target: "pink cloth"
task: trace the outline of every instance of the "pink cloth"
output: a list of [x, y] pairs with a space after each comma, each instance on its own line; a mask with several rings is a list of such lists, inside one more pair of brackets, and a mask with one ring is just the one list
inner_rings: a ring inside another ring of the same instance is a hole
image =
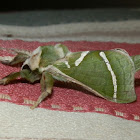
[[[137, 101], [127, 104], [119, 104], [111, 102], [93, 95], [89, 94], [85, 91], [75, 87], [68, 84], [57, 82], [54, 86], [52, 95], [42, 102], [39, 107], [46, 109], [65, 111], [67, 111], [74, 112], [72, 111], [81, 112], [96, 112], [101, 113], [108, 114], [130, 120], [140, 121], [140, 72], [137, 72], [135, 78], [136, 76], [136, 82], [135, 89], [137, 96]], [[26, 83], [22, 81], [20, 79], [14, 83], [5, 86], [1, 85], [0, 86], [0, 100], [10, 102], [21, 105], [28, 105], [34, 101], [36, 101], [40, 94], [41, 94], [40, 85], [39, 83], [32, 84]], [[111, 42], [95, 42], [79, 41], [75, 42], [71, 41], [66, 41], [64, 42], [59, 42], [67, 46], [68, 46], [71, 51], [75, 51], [98, 50], [105, 50], [117, 48], [121, 48], [126, 50], [131, 55], [133, 55], [140, 54], [140, 44], [117, 43]], [[15, 48], [29, 50], [33, 50], [39, 46], [48, 45], [53, 45], [57, 43], [59, 43], [57, 42], [49, 42], [45, 43], [39, 42], [27, 42], [20, 40], [13, 40], [8, 41], [0, 40], [0, 46], [7, 48]], [[21, 69], [19, 68], [4, 65], [0, 63], [0, 78], [1, 78], [12, 72], [18, 71]], [[4, 51], [0, 51], [0, 56], [5, 56], [10, 54]]]

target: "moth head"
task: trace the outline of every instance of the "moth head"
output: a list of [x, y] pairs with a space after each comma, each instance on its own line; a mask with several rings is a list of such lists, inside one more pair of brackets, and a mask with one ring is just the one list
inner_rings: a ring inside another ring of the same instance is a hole
[[23, 64], [21, 68], [22, 70], [25, 69], [29, 69], [33, 71], [34, 70], [38, 68], [39, 68], [39, 62], [40, 64], [42, 50], [41, 47], [39, 47], [33, 51], [28, 59], [26, 59], [26, 60]]

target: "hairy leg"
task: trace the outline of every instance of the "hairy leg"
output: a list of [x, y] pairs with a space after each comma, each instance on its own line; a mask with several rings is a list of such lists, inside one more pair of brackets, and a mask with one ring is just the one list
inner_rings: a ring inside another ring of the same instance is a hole
[[41, 82], [40, 80], [41, 88], [42, 92], [38, 99], [32, 107], [31, 105], [31, 109], [32, 109], [36, 108], [39, 104], [40, 103], [50, 94], [52, 93], [53, 83], [54, 85], [54, 80], [52, 76], [53, 75], [51, 75], [46, 71], [42, 73]]
[[19, 77], [20, 76], [20, 72], [14, 72], [5, 77], [0, 80], [0, 84], [4, 84], [3, 85], [7, 84], [12, 81]]
[[16, 54], [15, 53], [18, 55], [14, 56], [3, 56], [5, 57], [0, 56], [0, 62], [7, 65], [13, 65], [23, 62], [28, 58], [30, 57], [30, 52], [22, 50], [14, 49], [12, 49], [8, 48], [10, 49], [2, 48], [0, 46], [0, 50], [8, 51], [8, 52]]

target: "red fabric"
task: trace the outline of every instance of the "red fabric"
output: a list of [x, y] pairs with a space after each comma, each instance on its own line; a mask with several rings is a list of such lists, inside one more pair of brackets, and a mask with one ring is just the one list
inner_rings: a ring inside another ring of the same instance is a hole
[[[54, 86], [52, 95], [47, 98], [46, 100], [41, 103], [39, 107], [47, 109], [74, 112], [72, 111], [83, 112], [95, 112], [113, 115], [114, 116], [121, 117], [130, 120], [140, 121], [140, 72], [136, 74], [136, 83], [135, 88], [137, 96], [137, 101], [132, 103], [126, 104], [119, 104], [111, 102], [93, 95], [89, 94], [85, 91], [75, 87], [68, 84], [57, 82]], [[21, 105], [28, 105], [30, 104], [30, 100], [32, 101], [36, 101], [40, 94], [41, 93], [40, 88], [40, 84], [38, 83], [32, 84], [26, 83], [22, 81], [20, 79], [14, 83], [5, 86], [1, 85], [0, 86], [0, 100], [15, 103]], [[76, 42], [70, 41], [66, 41], [64, 42], [59, 42], [67, 46], [68, 46], [71, 51], [75, 51], [98, 50], [106, 50], [116, 48], [122, 48], [126, 50], [131, 55], [133, 55], [140, 54], [140, 44], [117, 43], [111, 42], [94, 42], [80, 41]], [[16, 48], [28, 50], [33, 50], [39, 46], [44, 45], [53, 45], [57, 43], [59, 43], [57, 42], [49, 42], [45, 43], [37, 42], [27, 42], [19, 40], [15, 40], [9, 41], [0, 40], [0, 46], [8, 48]], [[1, 78], [12, 72], [14, 72], [20, 70], [20, 68], [13, 67], [4, 65], [0, 63], [0, 78]], [[10, 55], [9, 54], [3, 51], [0, 51], [0, 56]]]

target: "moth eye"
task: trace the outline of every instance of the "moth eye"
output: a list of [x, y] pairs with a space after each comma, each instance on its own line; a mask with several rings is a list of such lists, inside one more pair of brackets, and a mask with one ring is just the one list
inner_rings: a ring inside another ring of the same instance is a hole
[[22, 69], [26, 69], [30, 70], [30, 68], [27, 64], [23, 66]]

